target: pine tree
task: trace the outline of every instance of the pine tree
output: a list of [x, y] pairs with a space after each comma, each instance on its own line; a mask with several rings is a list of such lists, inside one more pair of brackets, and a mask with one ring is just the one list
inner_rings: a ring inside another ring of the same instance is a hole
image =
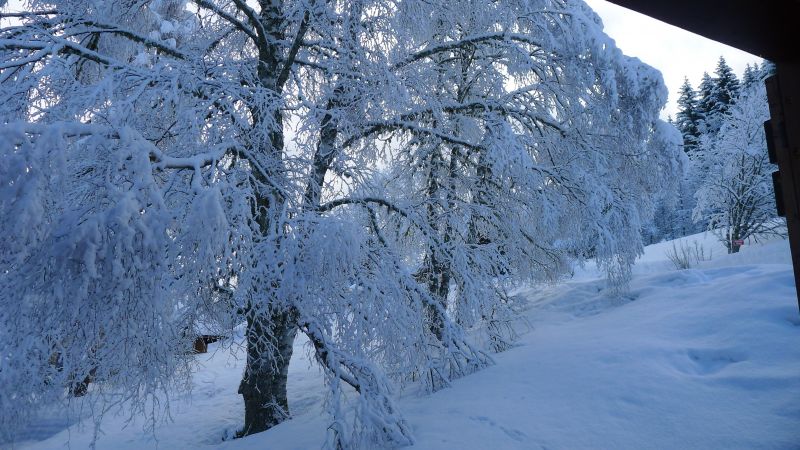
[[713, 125], [709, 123], [713, 117], [713, 113], [715, 100], [714, 94], [715, 80], [706, 72], [704, 72], [698, 90], [697, 96], [698, 100], [697, 107], [698, 113], [701, 119], [700, 130], [701, 134], [706, 134], [714, 130]]
[[696, 94], [687, 77], [684, 82], [680, 89], [680, 95], [678, 101], [679, 112], [676, 115], [675, 125], [681, 133], [683, 137], [684, 151], [688, 153], [696, 151], [700, 134], [701, 117]]
[[734, 72], [726, 62], [724, 57], [720, 57], [715, 73], [717, 75], [713, 94], [715, 101], [713, 107], [712, 112], [720, 117], [724, 116], [729, 110], [731, 106], [735, 101], [739, 93], [740, 87], [739, 81]]
[[714, 135], [718, 133], [725, 115], [728, 111], [738, 95], [740, 89], [739, 80], [725, 61], [724, 57], [720, 57], [715, 72], [716, 77], [713, 78], [705, 72], [700, 85], [700, 109], [703, 115], [704, 125], [701, 129], [704, 134]]
[[741, 86], [743, 92], [749, 89], [757, 83], [758, 83], [760, 76], [760, 72], [757, 64], [752, 66], [748, 63], [744, 71]]

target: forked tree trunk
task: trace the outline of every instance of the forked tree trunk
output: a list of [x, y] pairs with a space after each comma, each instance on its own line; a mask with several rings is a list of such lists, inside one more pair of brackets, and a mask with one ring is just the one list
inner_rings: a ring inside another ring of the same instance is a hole
[[[238, 392], [242, 395], [245, 408], [244, 426], [237, 436], [244, 436], [264, 431], [289, 418], [287, 391], [288, 370], [297, 329], [294, 318], [295, 314], [293, 306], [267, 300], [268, 304], [251, 304], [246, 308], [247, 328], [246, 332], [247, 348], [247, 364]], [[257, 17], [250, 17], [250, 22], [257, 21], [265, 35], [258, 33], [258, 63], [257, 74], [261, 86], [280, 95], [286, 79], [285, 74], [292, 62], [285, 58], [283, 45], [285, 22], [282, 0], [258, 0], [260, 10]], [[284, 177], [282, 160], [284, 143], [283, 120], [280, 106], [270, 110], [253, 108], [254, 129], [260, 132], [268, 128], [269, 142], [257, 142], [258, 152], [269, 163], [263, 166], [266, 174], [259, 171], [254, 172], [254, 176], [263, 187], [269, 186]], [[273, 189], [266, 191], [257, 191], [254, 208], [255, 220], [262, 235], [266, 237], [272, 232], [282, 233], [277, 221], [286, 200], [281, 193]], [[274, 290], [277, 286], [263, 286], [256, 289]], [[266, 298], [272, 297], [267, 291]]]

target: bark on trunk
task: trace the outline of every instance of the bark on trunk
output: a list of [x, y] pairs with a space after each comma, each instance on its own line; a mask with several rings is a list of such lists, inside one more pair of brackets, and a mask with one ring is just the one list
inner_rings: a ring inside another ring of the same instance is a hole
[[[443, 329], [445, 320], [441, 312], [446, 310], [449, 291], [450, 275], [449, 268], [446, 262], [440, 259], [434, 244], [428, 250], [423, 272], [427, 276], [425, 281], [432, 298], [440, 305], [427, 304], [425, 308], [428, 315], [428, 328], [436, 337], [440, 342], [443, 337]], [[427, 209], [427, 220], [430, 228], [444, 235], [443, 240], [449, 240], [445, 230], [439, 228], [446, 228], [446, 224], [440, 224], [441, 207], [437, 204], [440, 194], [440, 176], [447, 173], [440, 151], [440, 147], [431, 152], [429, 163], [430, 167], [427, 181], [426, 194], [428, 202]]]
[[[286, 387], [294, 340], [297, 330], [294, 318], [295, 314], [292, 306], [273, 301], [269, 292], [277, 286], [263, 286], [265, 292], [259, 295], [268, 299], [265, 304], [248, 304], [246, 309], [247, 327], [247, 366], [238, 390], [243, 398], [245, 409], [244, 427], [237, 436], [244, 436], [264, 431], [289, 418], [288, 401]], [[293, 61], [282, 59], [285, 23], [282, 0], [259, 0], [260, 11], [257, 17], [249, 17], [250, 23], [258, 22], [263, 34], [257, 31], [259, 59], [257, 73], [261, 86], [281, 95], [286, 72]], [[269, 186], [284, 177], [282, 155], [284, 145], [283, 122], [280, 107], [276, 105], [275, 109], [263, 110], [257, 106], [252, 109], [255, 135], [268, 129], [266, 141], [256, 142], [257, 158], [263, 158], [268, 164], [261, 164], [268, 173], [254, 172], [254, 176], [262, 187]], [[254, 208], [254, 217], [262, 236], [268, 236], [273, 232], [280, 234], [278, 219], [286, 200], [276, 189], [257, 190]]]
[[427, 282], [429, 291], [434, 300], [439, 302], [439, 308], [431, 304], [426, 304], [425, 307], [429, 316], [429, 329], [440, 342], [443, 339], [445, 318], [441, 314], [447, 309], [447, 299], [449, 294], [450, 274], [448, 267], [439, 261], [434, 255], [431, 259], [431, 268]]
[[287, 390], [288, 369], [293, 349], [293, 344], [297, 330], [292, 310], [269, 314], [255, 314], [248, 318], [247, 337], [247, 367], [238, 391], [243, 396], [245, 408], [244, 428], [238, 433], [240, 437], [264, 431], [285, 420], [289, 417]]

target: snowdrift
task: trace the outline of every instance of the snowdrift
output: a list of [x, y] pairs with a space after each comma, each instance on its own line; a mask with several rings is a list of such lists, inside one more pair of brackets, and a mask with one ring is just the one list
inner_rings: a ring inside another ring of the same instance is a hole
[[[650, 245], [635, 267], [630, 290], [620, 296], [609, 294], [601, 277], [591, 265], [576, 269], [573, 279], [559, 285], [531, 288], [521, 293], [530, 299], [528, 316], [532, 328], [514, 348], [496, 356], [495, 366], [456, 381], [453, 386], [426, 397], [406, 392], [400, 405], [414, 430], [416, 449], [649, 448], [796, 448], [800, 443], [800, 324], [787, 241], [750, 242], [737, 254], [729, 256], [710, 234], [682, 238], [688, 242], [698, 241], [713, 257], [688, 270], [676, 270], [664, 255], [673, 242]], [[298, 340], [295, 351], [306, 356], [292, 361], [289, 390], [293, 419], [269, 431], [243, 439], [230, 440], [242, 418], [241, 396], [236, 395], [244, 354], [215, 350], [220, 344], [210, 344], [210, 353], [198, 356], [200, 363], [192, 394], [172, 402], [172, 420], [156, 425], [154, 434], [143, 430], [143, 424], [134, 420], [125, 427], [127, 415], [109, 413], [102, 422], [96, 448], [120, 450], [149, 448], [280, 449], [318, 449], [325, 439], [327, 418], [322, 417], [323, 394], [320, 371], [310, 362], [307, 343]], [[92, 423], [69, 423], [57, 412], [41, 419], [14, 448], [32, 449], [85, 448], [93, 440]]]

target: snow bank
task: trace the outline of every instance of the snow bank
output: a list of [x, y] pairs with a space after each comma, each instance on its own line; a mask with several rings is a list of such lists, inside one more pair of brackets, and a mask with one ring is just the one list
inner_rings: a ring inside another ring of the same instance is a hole
[[[526, 291], [531, 303], [529, 317], [534, 328], [515, 348], [496, 356], [497, 365], [455, 382], [452, 387], [428, 396], [406, 395], [400, 405], [414, 430], [417, 449], [648, 448], [796, 448], [800, 441], [800, 326], [787, 241], [777, 240], [746, 245], [739, 254], [727, 255], [711, 236], [697, 235], [682, 239], [697, 240], [714, 253], [712, 259], [691, 270], [675, 270], [664, 255], [671, 242], [649, 246], [635, 268], [630, 291], [622, 297], [609, 297], [600, 276], [588, 266], [578, 271], [572, 282]], [[322, 415], [321, 375], [307, 357], [297, 358], [290, 367], [289, 399], [294, 419], [262, 434], [243, 439], [222, 441], [241, 423], [242, 405], [236, 392], [243, 361], [220, 351], [199, 356], [201, 363], [192, 395], [172, 404], [173, 422], [157, 426], [155, 439], [136, 422], [124, 428], [124, 417], [106, 417], [97, 447], [118, 450], [149, 448], [282, 449], [318, 449], [324, 440], [326, 420]], [[46, 438], [65, 424], [51, 419], [36, 430], [44, 440], [17, 444], [22, 449], [84, 448], [91, 440], [91, 424], [75, 425]], [[305, 342], [297, 341], [297, 352], [306, 356]]]

